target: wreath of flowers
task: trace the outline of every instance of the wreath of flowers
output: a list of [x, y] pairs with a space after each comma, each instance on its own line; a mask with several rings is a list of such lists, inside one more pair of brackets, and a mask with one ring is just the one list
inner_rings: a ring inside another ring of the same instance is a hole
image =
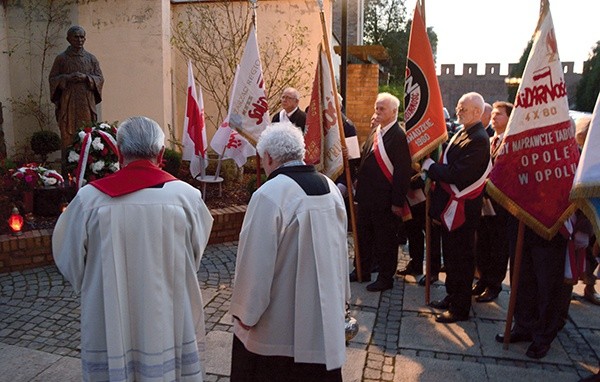
[[63, 178], [57, 171], [40, 166], [36, 163], [28, 163], [19, 168], [12, 170], [12, 178], [16, 181], [17, 188], [24, 190], [31, 190], [39, 188], [54, 186], [59, 186], [63, 184], [64, 180]]
[[117, 121], [110, 124], [106, 122], [97, 122], [89, 126], [82, 128], [75, 134], [72, 146], [68, 147], [66, 151], [66, 155], [67, 171], [74, 176], [78, 188], [94, 180], [102, 178], [119, 170], [119, 166], [116, 143]]

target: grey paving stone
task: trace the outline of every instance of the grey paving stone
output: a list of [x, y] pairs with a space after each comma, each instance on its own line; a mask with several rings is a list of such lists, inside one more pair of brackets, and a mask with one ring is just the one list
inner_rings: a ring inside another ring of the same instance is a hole
[[422, 316], [420, 317], [403, 317], [402, 324], [398, 344], [398, 348], [405, 348], [427, 350], [432, 350], [436, 352], [441, 352], [458, 354], [481, 355], [481, 352], [476, 325], [472, 320], [449, 324], [442, 324], [436, 323], [433, 316]]
[[362, 378], [364, 366], [366, 361], [367, 351], [349, 347], [346, 352], [347, 358], [345, 363], [342, 368], [342, 374], [344, 382], [360, 382]]
[[[377, 308], [379, 305], [379, 298], [382, 292], [370, 292], [366, 290], [367, 282], [360, 283], [354, 282], [350, 283], [351, 287], [351, 295], [350, 304], [364, 307], [368, 307]], [[375, 279], [373, 276], [372, 278], [373, 282]]]
[[[484, 356], [532, 361], [532, 359], [528, 358], [525, 353], [530, 343], [526, 342], [509, 344], [509, 348], [505, 351], [502, 344], [495, 341], [495, 335], [499, 333], [503, 333], [505, 327], [503, 322], [495, 323], [486, 323], [480, 322], [477, 326], [482, 350]], [[564, 364], [571, 364], [568, 355], [564, 350], [560, 342], [556, 339], [552, 344], [551, 348], [546, 357], [535, 361], [539, 363]]]
[[62, 357], [57, 355], [35, 350], [0, 343], [0, 371], [0, 382], [21, 382], [30, 381], [38, 375], [60, 360]]
[[401, 355], [396, 357], [396, 372], [393, 382], [410, 382], [417, 381], [421, 382], [458, 381], [480, 381], [485, 380], [485, 366], [481, 364], [465, 362], [443, 360], [431, 358], [414, 358]]
[[[430, 307], [425, 304], [425, 288], [416, 284], [406, 284], [404, 288], [403, 312], [409, 311], [433, 313], [439, 313], [440, 311]], [[430, 301], [439, 300], [443, 299], [446, 295], [445, 285], [435, 283], [430, 290]]]
[[361, 311], [351, 310], [351, 316], [357, 320], [359, 326], [359, 330], [357, 334], [350, 342], [354, 343], [363, 344], [367, 344], [370, 342], [373, 328], [375, 323], [376, 315], [377, 314], [369, 312]]
[[576, 373], [572, 372], [563, 372], [555, 370], [543, 370], [500, 365], [485, 365], [488, 381], [493, 382], [503, 382], [507, 381], [516, 382], [547, 381], [560, 381], [562, 382], [577, 381], [581, 378]]
[[509, 304], [509, 297], [510, 295], [508, 291], [502, 291], [499, 296], [495, 301], [487, 303], [477, 303], [473, 298], [472, 306], [472, 310], [477, 318], [497, 320], [506, 320], [507, 313]]
[[231, 372], [231, 353], [233, 338], [233, 334], [231, 333], [219, 331], [213, 331], [206, 334], [206, 348], [207, 350], [204, 355], [205, 359], [205, 372], [222, 376], [229, 376]]
[[579, 328], [589, 328], [596, 329], [600, 330], [600, 307], [592, 304], [586, 301], [584, 301], [577, 299], [579, 300], [572, 300], [569, 309], [569, 317], [575, 324]]
[[58, 361], [54, 363], [31, 381], [34, 382], [53, 382], [76, 381], [82, 380], [81, 363], [80, 359], [71, 357], [61, 357]]

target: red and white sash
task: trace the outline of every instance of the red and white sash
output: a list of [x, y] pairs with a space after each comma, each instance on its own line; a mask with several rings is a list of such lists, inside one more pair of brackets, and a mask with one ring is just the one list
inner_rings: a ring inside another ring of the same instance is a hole
[[379, 125], [376, 129], [374, 136], [373, 147], [374, 154], [378, 164], [384, 175], [388, 180], [392, 184], [393, 180], [394, 167], [388, 156], [383, 143], [383, 139], [380, 126]]
[[[380, 126], [378, 126], [375, 131], [373, 143], [373, 149], [376, 160], [381, 170], [388, 181], [392, 184], [393, 180], [394, 167], [386, 152], [385, 147], [383, 143], [383, 138]], [[408, 203], [405, 201], [401, 207], [402, 208], [401, 215], [402, 220], [405, 221], [412, 219], [412, 215]]]
[[[465, 221], [465, 200], [469, 200], [477, 198], [483, 190], [485, 186], [488, 175], [492, 168], [492, 164], [490, 160], [486, 169], [481, 177], [472, 184], [462, 190], [458, 190], [456, 185], [438, 181], [441, 187], [450, 195], [450, 199], [447, 204], [442, 213], [442, 222], [448, 231], [452, 231], [460, 227]], [[447, 165], [447, 153], [456, 138], [460, 134], [456, 133], [450, 141], [446, 149], [442, 158], [442, 163]]]

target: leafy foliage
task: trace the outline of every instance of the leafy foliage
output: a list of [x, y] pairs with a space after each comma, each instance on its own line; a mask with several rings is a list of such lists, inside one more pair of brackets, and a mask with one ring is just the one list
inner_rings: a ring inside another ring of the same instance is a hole
[[[390, 57], [390, 62], [385, 65], [388, 67], [391, 78], [390, 83], [404, 86], [406, 62], [410, 35], [410, 31], [412, 20], [407, 19], [407, 11], [405, 5], [405, 0], [371, 0], [366, 7], [365, 12], [364, 30], [365, 32], [364, 37], [366, 44], [381, 45], [385, 47]], [[427, 31], [435, 60], [437, 49], [437, 35], [430, 26]]]
[[578, 84], [576, 94], [576, 106], [577, 110], [591, 112], [593, 111], [600, 89], [600, 41], [598, 41], [591, 54], [588, 60], [584, 62], [582, 76]]
[[42, 163], [46, 162], [48, 154], [58, 150], [61, 148], [61, 138], [56, 132], [47, 130], [41, 130], [34, 133], [31, 138], [30, 142], [33, 152], [42, 157]]
[[[226, 0], [207, 4], [199, 3], [189, 4], [189, 10], [175, 25], [171, 42], [185, 57], [190, 59], [197, 72], [203, 74], [196, 79], [200, 82], [204, 94], [211, 98], [217, 106], [219, 114], [206, 117], [210, 122], [217, 126], [221, 123], [228, 109], [231, 88], [238, 63], [242, 55], [248, 36], [252, 13], [251, 9], [240, 5], [240, 1]], [[269, 107], [273, 111], [279, 107], [281, 91], [288, 86], [294, 87], [302, 93], [308, 92], [311, 82], [306, 68], [313, 65], [311, 61], [298, 53], [307, 47], [308, 27], [281, 21], [271, 30], [258, 29], [258, 34], [261, 38], [259, 46]]]

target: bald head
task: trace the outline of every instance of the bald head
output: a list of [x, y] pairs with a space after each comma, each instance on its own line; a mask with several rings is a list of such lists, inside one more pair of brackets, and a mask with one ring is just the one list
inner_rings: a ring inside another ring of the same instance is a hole
[[463, 95], [459, 100], [456, 109], [456, 113], [458, 117], [458, 123], [463, 125], [467, 129], [480, 122], [484, 108], [484, 100], [482, 96], [474, 91]]

